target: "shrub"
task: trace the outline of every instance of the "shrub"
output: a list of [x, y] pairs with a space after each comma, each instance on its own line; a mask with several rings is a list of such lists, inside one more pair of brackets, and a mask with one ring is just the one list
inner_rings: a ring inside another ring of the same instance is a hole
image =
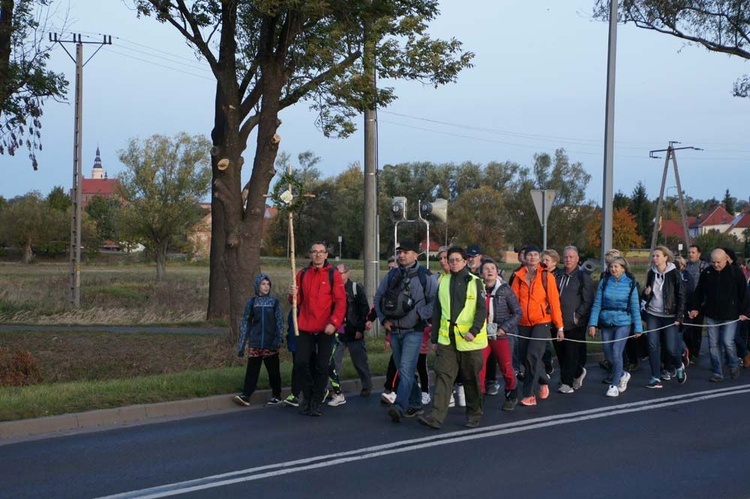
[[24, 386], [42, 383], [42, 377], [41, 370], [34, 356], [28, 351], [24, 349], [10, 349], [0, 347], [0, 386]]

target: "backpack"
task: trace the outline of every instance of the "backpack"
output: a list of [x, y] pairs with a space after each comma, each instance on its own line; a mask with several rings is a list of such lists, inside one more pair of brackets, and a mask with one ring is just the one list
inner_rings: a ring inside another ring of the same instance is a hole
[[[390, 319], [398, 319], [404, 317], [413, 309], [416, 304], [412, 296], [409, 285], [411, 277], [402, 274], [401, 269], [392, 269], [388, 274], [386, 278], [386, 290], [381, 299], [381, 308], [385, 316]], [[430, 302], [432, 298], [426, 294], [427, 268], [420, 266], [417, 269], [417, 276], [424, 292], [426, 304]]]

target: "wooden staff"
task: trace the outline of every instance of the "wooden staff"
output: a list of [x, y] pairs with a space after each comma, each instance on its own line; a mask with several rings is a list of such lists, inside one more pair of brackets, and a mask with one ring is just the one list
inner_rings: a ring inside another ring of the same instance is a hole
[[[289, 209], [288, 212], [288, 217], [290, 245], [291, 270], [292, 282], [294, 283], [296, 291], [292, 297], [292, 317], [295, 336], [299, 335], [297, 311], [297, 296], [300, 289], [296, 289], [296, 266], [295, 243], [293, 220], [293, 210]], [[288, 171], [291, 177], [292, 171], [292, 165], [290, 164], [288, 168]], [[289, 183], [289, 193], [292, 194], [292, 185]]]

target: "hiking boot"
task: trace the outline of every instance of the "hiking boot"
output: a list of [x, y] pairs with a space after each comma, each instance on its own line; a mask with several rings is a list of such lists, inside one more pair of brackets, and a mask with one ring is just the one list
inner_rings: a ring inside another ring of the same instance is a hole
[[572, 387], [575, 391], [576, 390], [580, 389], [585, 378], [587, 374], [587, 370], [584, 368], [582, 368], [582, 372], [580, 376], [574, 378]]
[[345, 396], [341, 393], [336, 393], [338, 394], [334, 394], [330, 401], [326, 402], [328, 406], [337, 406], [345, 404], [346, 402]]
[[424, 410], [421, 408], [409, 407], [404, 414], [404, 417], [409, 418], [415, 417], [424, 414]]
[[267, 401], [266, 405], [271, 406], [281, 405], [283, 402], [280, 398], [276, 397], [273, 397]]
[[299, 407], [299, 401], [298, 397], [297, 397], [292, 394], [288, 395], [283, 401], [284, 404], [288, 406], [295, 407]]
[[502, 409], [504, 411], [513, 411], [518, 401], [517, 397], [512, 397], [514, 398], [507, 398], [503, 404]]
[[420, 416], [417, 419], [420, 424], [427, 427], [437, 430], [441, 429], [441, 423], [435, 419], [430, 415]]
[[233, 399], [233, 401], [237, 404], [241, 406], [249, 407], [251, 405], [249, 397], [243, 394], [241, 395], [236, 395]]
[[400, 411], [395, 407], [391, 406], [389, 410], [388, 409], [388, 414], [391, 419], [392, 422], [396, 423], [400, 423], [401, 421], [402, 415]]

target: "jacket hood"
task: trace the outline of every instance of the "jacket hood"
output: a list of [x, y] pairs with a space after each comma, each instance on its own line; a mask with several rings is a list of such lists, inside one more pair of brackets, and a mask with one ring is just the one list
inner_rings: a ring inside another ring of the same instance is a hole
[[267, 280], [269, 282], [271, 289], [272, 287], [272, 282], [270, 278], [267, 274], [263, 273], [261, 273], [255, 278], [254, 287], [255, 295], [259, 297], [259, 288], [260, 284], [263, 280]]
[[655, 274], [664, 274], [668, 273], [677, 267], [673, 263], [669, 262], [666, 267], [666, 268], [663, 273], [660, 273], [655, 266], [652, 266], [651, 269], [654, 273]]

